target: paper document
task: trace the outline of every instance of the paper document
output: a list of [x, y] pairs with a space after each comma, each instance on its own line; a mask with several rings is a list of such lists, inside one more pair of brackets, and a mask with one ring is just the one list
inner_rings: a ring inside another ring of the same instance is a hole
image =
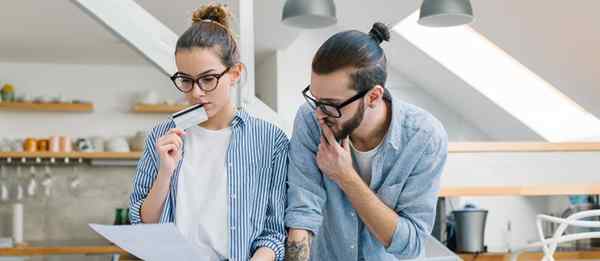
[[210, 247], [194, 244], [184, 238], [173, 223], [165, 224], [150, 224], [128, 225], [106, 225], [90, 224], [90, 227], [96, 232], [126, 251], [139, 258], [150, 261], [173, 260], [222, 260], [216, 252]]

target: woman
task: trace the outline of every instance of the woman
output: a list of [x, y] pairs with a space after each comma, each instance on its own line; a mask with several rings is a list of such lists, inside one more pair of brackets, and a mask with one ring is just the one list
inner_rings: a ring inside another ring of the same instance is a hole
[[235, 260], [283, 260], [285, 233], [283, 221], [287, 164], [288, 139], [282, 131], [274, 125], [253, 117], [244, 111], [237, 111], [230, 96], [244, 68], [239, 59], [239, 50], [229, 25], [230, 14], [224, 5], [211, 4], [194, 11], [191, 27], [178, 39], [175, 54], [178, 71], [171, 78], [178, 90], [184, 93], [190, 104], [202, 104], [208, 115], [208, 120], [185, 131], [177, 128], [171, 119], [154, 127], [147, 139], [143, 155], [139, 162], [133, 182], [133, 192], [130, 198], [130, 219], [132, 224], [173, 222], [185, 237], [194, 243], [211, 247], [224, 259]]

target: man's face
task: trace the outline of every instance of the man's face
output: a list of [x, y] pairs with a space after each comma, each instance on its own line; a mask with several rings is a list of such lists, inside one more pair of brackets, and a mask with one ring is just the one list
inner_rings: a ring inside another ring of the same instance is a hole
[[[311, 79], [310, 94], [319, 102], [335, 105], [341, 104], [356, 95], [357, 91], [350, 88], [352, 84], [350, 76], [351, 70], [339, 70], [329, 74], [320, 75], [312, 72]], [[364, 115], [364, 97], [347, 105], [340, 109], [341, 114], [340, 118], [333, 117], [325, 113], [318, 106], [315, 110], [316, 119], [323, 120], [328, 127], [329, 126], [336, 137], [336, 139], [341, 140], [347, 138], [354, 130], [360, 126]]]

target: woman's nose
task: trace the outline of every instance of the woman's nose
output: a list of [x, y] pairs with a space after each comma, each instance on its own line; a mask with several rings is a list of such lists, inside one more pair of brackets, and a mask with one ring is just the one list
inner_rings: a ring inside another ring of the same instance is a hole
[[206, 95], [206, 91], [202, 90], [198, 84], [196, 83], [194, 83], [194, 85], [192, 89], [192, 96], [197, 97], [201, 97]]

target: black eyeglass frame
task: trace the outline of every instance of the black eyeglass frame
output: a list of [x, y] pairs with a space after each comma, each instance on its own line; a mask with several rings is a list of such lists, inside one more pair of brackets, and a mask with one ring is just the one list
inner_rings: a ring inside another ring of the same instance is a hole
[[[210, 74], [204, 75], [195, 79], [188, 75], [180, 72], [176, 72], [174, 75], [170, 76], [170, 78], [174, 85], [180, 92], [184, 93], [188, 93], [192, 91], [196, 85], [202, 90], [206, 92], [209, 92], [214, 90], [218, 87], [219, 83], [219, 81], [231, 68], [231, 67], [227, 67], [222, 73], [214, 74]], [[193, 81], [194, 84], [192, 86], [189, 90], [185, 90], [181, 88], [177, 85], [176, 80], [178, 78], [185, 78]], [[216, 82], [213, 88], [207, 89], [203, 88], [203, 84], [199, 83], [201, 79], [207, 78], [208, 77], [214, 77], [216, 78]]]
[[[335, 104], [324, 102], [319, 101], [308, 95], [310, 91], [310, 84], [302, 92], [302, 94], [305, 99], [312, 108], [315, 109], [318, 107], [322, 112], [331, 117], [336, 118], [341, 118], [342, 115], [341, 110], [342, 108], [363, 97], [368, 93], [371, 89], [364, 90], [360, 92], [343, 102], [339, 104]], [[336, 115], [331, 114], [324, 106], [330, 106], [336, 109], [337, 113]]]

